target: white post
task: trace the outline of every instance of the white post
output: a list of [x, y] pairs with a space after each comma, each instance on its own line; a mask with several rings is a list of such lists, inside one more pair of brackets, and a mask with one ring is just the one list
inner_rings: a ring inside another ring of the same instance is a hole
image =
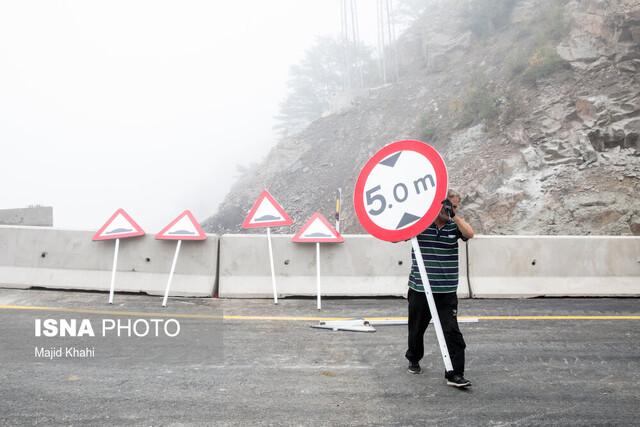
[[181, 245], [182, 240], [178, 240], [177, 246], [176, 247], [176, 251], [173, 260], [166, 288], [165, 293], [163, 300], [162, 307], [166, 307], [171, 284], [175, 269]]
[[321, 293], [320, 272], [320, 243], [316, 241], [316, 247], [317, 269], [317, 309], [321, 311]]
[[109, 304], [113, 304], [114, 291], [115, 283], [115, 277], [117, 266], [117, 262], [119, 247], [119, 239], [116, 239], [115, 243], [115, 247], [113, 263], [111, 280], [110, 287], [109, 300]]
[[275, 274], [274, 265], [272, 245], [270, 227], [267, 227], [267, 232], [268, 244], [269, 254], [271, 273], [272, 284], [274, 299], [274, 304], [278, 305], [277, 291]]
[[340, 187], [338, 190], [338, 196], [336, 204], [336, 220], [335, 224], [336, 224], [335, 228], [338, 233], [340, 232], [340, 216], [342, 204], [342, 191]]
[[447, 372], [453, 371], [452, 365], [437, 310], [431, 289], [430, 284], [417, 238], [416, 236], [411, 239], [414, 253], [423, 285], [429, 308], [433, 321], [445, 368]]

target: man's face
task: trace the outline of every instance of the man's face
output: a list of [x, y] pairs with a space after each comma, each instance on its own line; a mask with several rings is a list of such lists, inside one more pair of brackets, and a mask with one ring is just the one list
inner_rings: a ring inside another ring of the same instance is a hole
[[[460, 198], [458, 197], [452, 197], [448, 199], [451, 202], [454, 213], [456, 213], [460, 203]], [[449, 220], [449, 216], [443, 206], [438, 216], [440, 220], [445, 221], [445, 222]]]

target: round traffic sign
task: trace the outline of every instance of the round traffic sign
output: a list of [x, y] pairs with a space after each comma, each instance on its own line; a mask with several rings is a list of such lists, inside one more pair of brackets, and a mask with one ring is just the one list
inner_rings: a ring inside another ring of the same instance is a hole
[[357, 216], [364, 229], [372, 235], [380, 239], [393, 242], [410, 239], [426, 229], [436, 218], [441, 209], [441, 202], [446, 198], [448, 181], [447, 171], [443, 159], [435, 149], [426, 143], [415, 140], [405, 140], [394, 142], [384, 147], [371, 157], [360, 173], [355, 186], [354, 195], [354, 205]]

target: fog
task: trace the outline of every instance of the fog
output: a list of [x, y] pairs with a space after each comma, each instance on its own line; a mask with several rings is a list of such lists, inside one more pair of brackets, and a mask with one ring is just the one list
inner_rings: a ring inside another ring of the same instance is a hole
[[151, 1], [9, 1], [0, 3], [0, 146], [2, 155], [0, 209], [42, 205], [54, 207], [54, 227], [95, 230], [120, 206], [129, 212], [147, 232], [155, 232], [184, 209], [191, 209], [200, 221], [213, 214], [237, 175], [237, 167], [260, 160], [277, 140], [273, 118], [285, 93], [288, 68], [299, 60], [318, 35], [337, 35], [340, 30], [339, 0], [234, 1]]

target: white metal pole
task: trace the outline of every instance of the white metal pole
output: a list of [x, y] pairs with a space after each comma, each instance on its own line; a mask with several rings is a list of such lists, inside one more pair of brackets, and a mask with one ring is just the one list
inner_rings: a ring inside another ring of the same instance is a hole
[[339, 234], [340, 230], [340, 217], [342, 205], [342, 192], [341, 188], [338, 188], [338, 191], [336, 203], [336, 223], [335, 221], [336, 227], [335, 226], [336, 230]]
[[417, 237], [413, 237], [411, 240], [416, 260], [422, 281], [429, 308], [433, 321], [445, 368], [447, 372], [453, 371], [453, 369], [440, 321], [428, 278]]
[[316, 241], [316, 247], [317, 269], [317, 309], [321, 311], [321, 293], [320, 272], [320, 243]]
[[274, 304], [278, 304], [277, 291], [275, 274], [274, 265], [272, 245], [270, 227], [267, 227], [267, 232], [268, 244], [271, 274], [272, 283], [274, 299]]
[[114, 254], [112, 271], [110, 287], [109, 300], [109, 304], [113, 304], [114, 291], [115, 283], [115, 277], [117, 266], [117, 262], [119, 247], [119, 239], [116, 239], [115, 244], [115, 249]]
[[171, 284], [175, 269], [181, 245], [182, 240], [178, 240], [175, 253], [172, 264], [164, 296], [162, 306], [166, 307]]

